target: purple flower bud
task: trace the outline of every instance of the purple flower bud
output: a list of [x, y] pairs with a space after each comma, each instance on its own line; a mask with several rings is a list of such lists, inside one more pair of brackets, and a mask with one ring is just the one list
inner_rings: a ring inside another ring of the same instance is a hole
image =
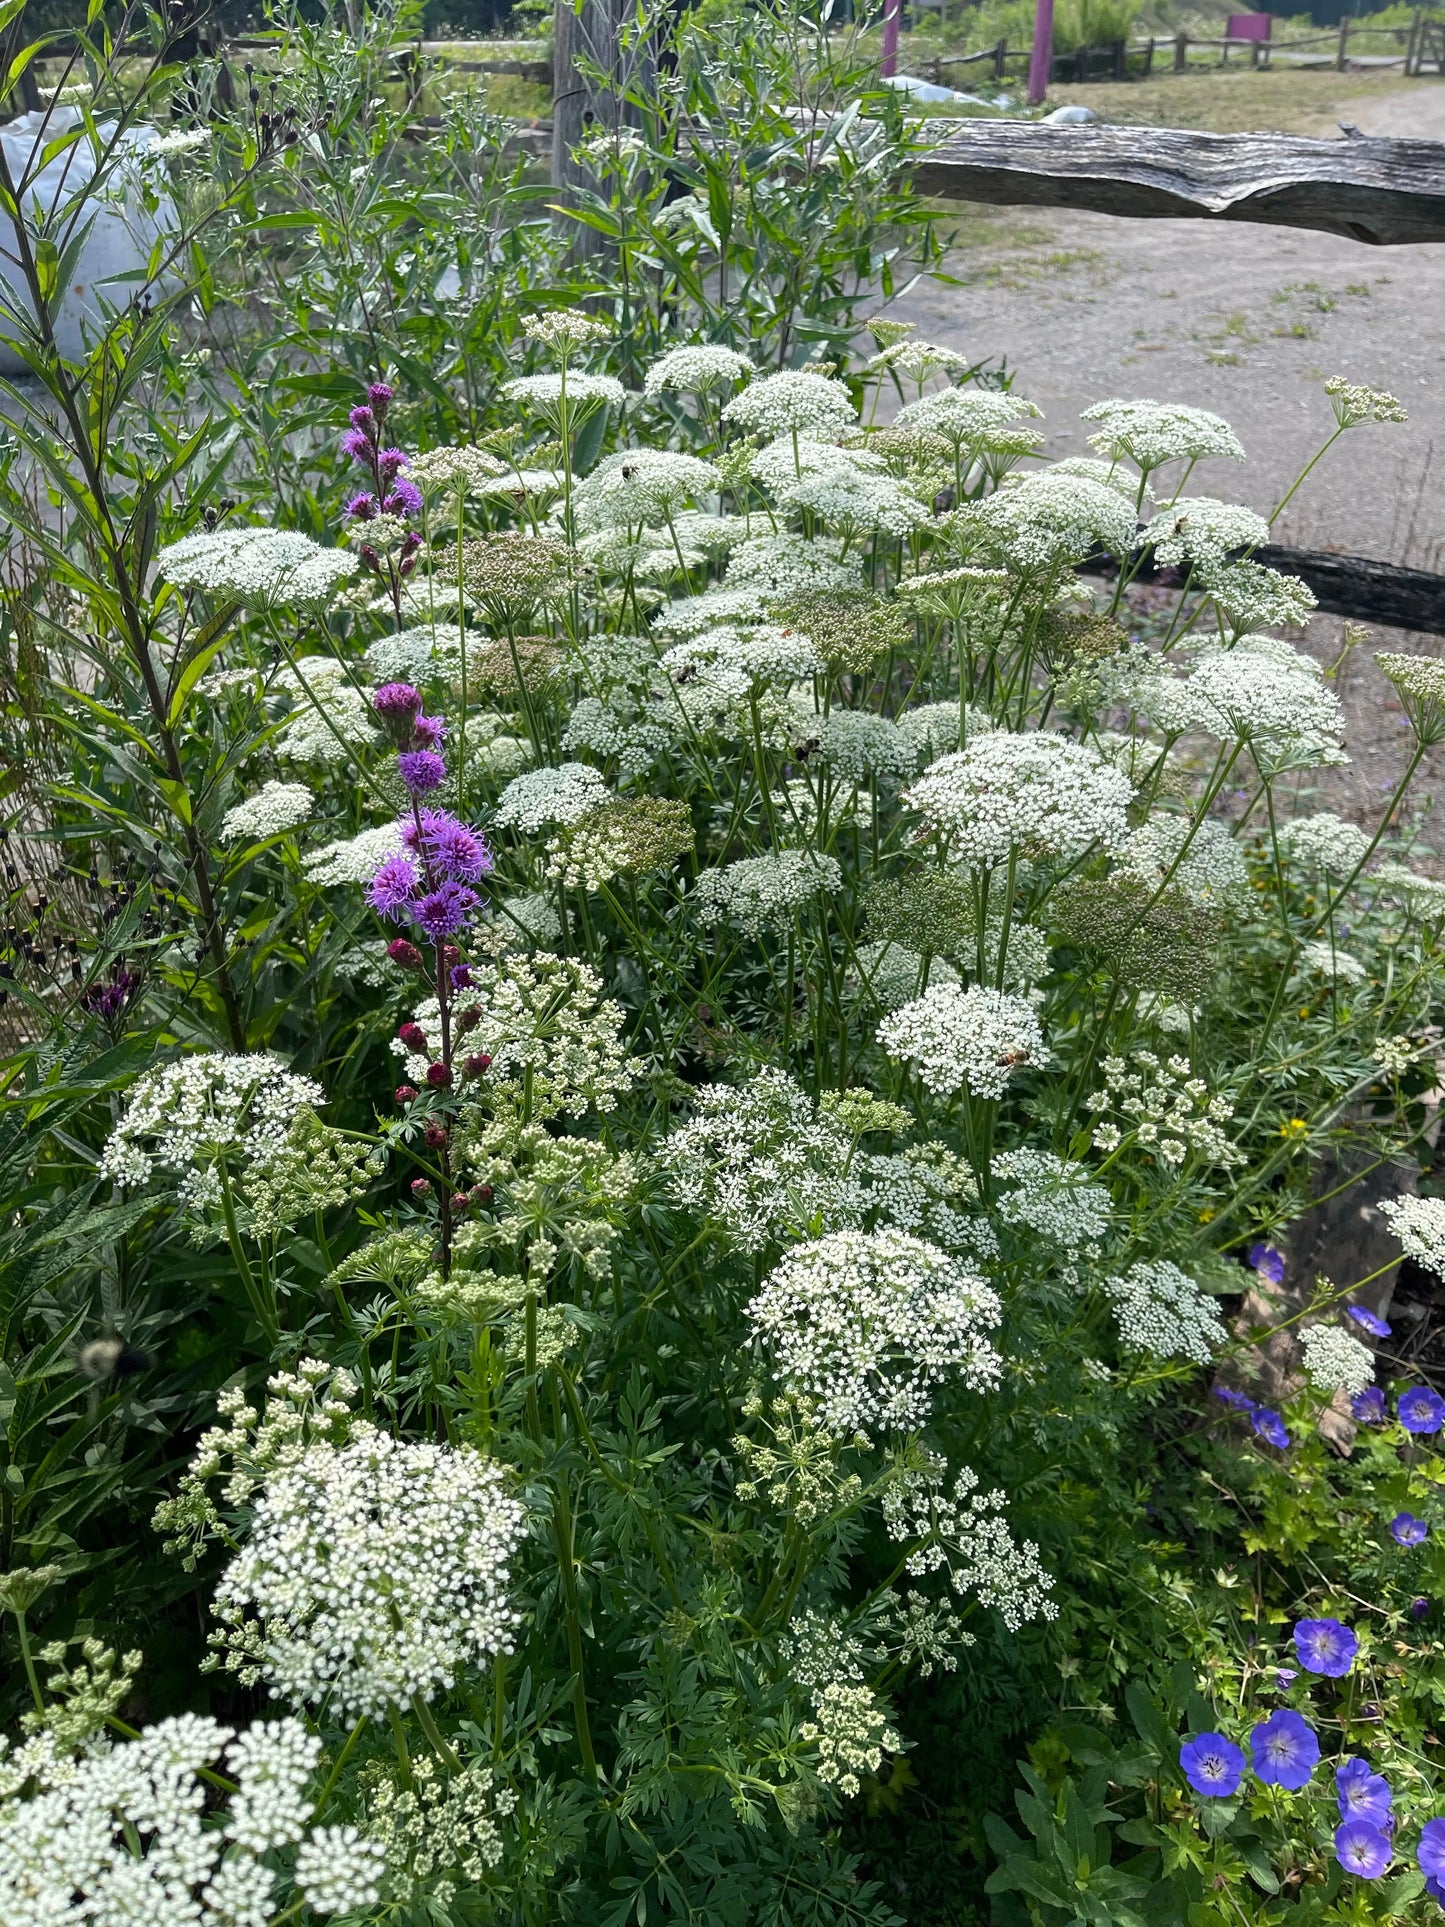
[[353, 429], [364, 435], [369, 435], [376, 424], [372, 409], [364, 405], [359, 405], [349, 410], [349, 421]]
[[446, 766], [443, 758], [430, 748], [401, 752], [397, 759], [399, 772], [408, 792], [418, 796], [433, 792], [445, 782]]
[[1232, 1409], [1251, 1414], [1258, 1409], [1256, 1402], [1243, 1392], [1223, 1384], [1216, 1384], [1212, 1389], [1213, 1396]]
[[342, 434], [341, 449], [345, 455], [358, 462], [369, 463], [372, 449], [372, 444], [367, 434], [360, 430], [354, 428]]
[[379, 420], [383, 418], [394, 396], [394, 391], [390, 385], [383, 382], [368, 385], [368, 399]]
[[1367, 1332], [1374, 1337], [1383, 1339], [1391, 1336], [1391, 1327], [1388, 1322], [1366, 1307], [1350, 1303], [1346, 1308], [1349, 1316]]
[[393, 481], [382, 505], [387, 514], [400, 517], [420, 514], [423, 505], [421, 493], [414, 483], [402, 476]]
[[469, 967], [463, 964], [455, 966], [450, 970], [450, 981], [453, 988], [458, 989], [470, 987], [473, 981]]
[[414, 717], [412, 728], [414, 741], [418, 747], [431, 750], [438, 749], [446, 732], [446, 721], [441, 718], [433, 718], [419, 714]]
[[440, 940], [453, 935], [466, 926], [468, 918], [479, 902], [475, 892], [453, 881], [448, 881], [413, 903], [412, 912], [417, 922], [433, 940]]
[[374, 496], [368, 492], [362, 492], [349, 499], [345, 506], [344, 512], [347, 518], [362, 521], [369, 521], [376, 518], [377, 504]]
[[419, 881], [416, 868], [407, 857], [396, 855], [387, 859], [376, 872], [367, 890], [367, 900], [378, 914], [393, 921], [402, 921], [411, 914], [412, 903]]
[[1411, 1602], [1409, 1609], [1412, 1617], [1418, 1621], [1427, 1616], [1430, 1610], [1430, 1601], [1425, 1596], [1416, 1596]]
[[378, 686], [372, 697], [373, 708], [388, 726], [404, 727], [409, 737], [414, 721], [422, 709], [423, 698], [413, 685], [398, 682]]
[[377, 466], [380, 479], [384, 487], [389, 487], [407, 466], [408, 458], [403, 450], [396, 448], [389, 448], [381, 451], [377, 459]]

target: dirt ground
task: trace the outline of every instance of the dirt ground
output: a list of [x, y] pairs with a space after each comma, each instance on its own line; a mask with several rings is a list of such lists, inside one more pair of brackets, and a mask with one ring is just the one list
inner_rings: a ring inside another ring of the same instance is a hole
[[[1249, 460], [1200, 464], [1190, 488], [1271, 512], [1334, 425], [1321, 385], [1330, 374], [1389, 389], [1409, 408], [1408, 424], [1354, 429], [1311, 475], [1277, 524], [1277, 539], [1300, 546], [1332, 548], [1445, 571], [1445, 244], [1381, 250], [1324, 234], [1240, 223], [1126, 219], [1061, 211], [962, 208], [948, 271], [955, 284], [919, 283], [888, 311], [916, 323], [919, 336], [1007, 362], [1018, 391], [1040, 404], [1051, 457], [1088, 452], [1080, 412], [1097, 399], [1146, 396], [1214, 409], [1232, 422]], [[1445, 81], [1277, 74], [1240, 76], [1262, 107], [1282, 81], [1274, 127], [1319, 133], [1322, 105], [1367, 133], [1445, 139]], [[1343, 668], [1336, 686], [1346, 707], [1352, 767], [1323, 777], [1321, 798], [1369, 823], [1395, 780], [1407, 735], [1397, 701], [1370, 657], [1370, 647], [1445, 652], [1445, 638], [1405, 637], [1384, 629]], [[1073, 96], [1111, 118], [1155, 119], [1166, 82], [1151, 87], [1082, 87]], [[1338, 655], [1341, 624], [1321, 616], [1310, 626], [1305, 645], [1329, 663]], [[1430, 811], [1421, 826], [1430, 844], [1445, 853], [1445, 811]], [[1445, 757], [1436, 752], [1423, 787], [1445, 796]], [[1300, 81], [1328, 81], [1301, 104]], [[1195, 81], [1173, 83], [1181, 109]]]

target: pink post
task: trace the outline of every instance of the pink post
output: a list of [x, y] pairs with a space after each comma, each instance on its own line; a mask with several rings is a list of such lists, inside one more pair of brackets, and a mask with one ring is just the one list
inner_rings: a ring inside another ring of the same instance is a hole
[[1053, 0], [1036, 0], [1034, 33], [1027, 84], [1027, 103], [1032, 106], [1040, 105], [1045, 99], [1050, 77], [1052, 52], [1053, 16]]
[[[891, 77], [896, 74], [898, 45], [902, 5], [902, 0], [886, 0], [883, 28], [882, 57], [880, 72], [883, 77]], [[1047, 0], [1051, 10], [1052, 0]]]

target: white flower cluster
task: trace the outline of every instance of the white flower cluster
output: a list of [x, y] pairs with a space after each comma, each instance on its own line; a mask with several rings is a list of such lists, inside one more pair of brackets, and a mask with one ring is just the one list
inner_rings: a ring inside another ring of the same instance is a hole
[[1216, 1302], [1201, 1291], [1196, 1283], [1169, 1260], [1157, 1259], [1136, 1264], [1125, 1274], [1106, 1280], [1105, 1288], [1113, 1301], [1120, 1339], [1128, 1347], [1160, 1357], [1181, 1356], [1201, 1364], [1207, 1364], [1226, 1334]]
[[962, 985], [959, 973], [944, 959], [932, 955], [927, 961], [926, 975], [923, 956], [911, 949], [890, 939], [860, 945], [856, 953], [861, 975], [861, 983], [881, 1009], [891, 1012], [915, 998], [931, 985]]
[[804, 703], [795, 704], [789, 717], [794, 749], [806, 749], [809, 764], [816, 760], [834, 776], [851, 785], [861, 785], [870, 775], [881, 779], [902, 778], [916, 769], [917, 751], [892, 721], [870, 710], [834, 707], [825, 716]]
[[587, 764], [567, 763], [557, 767], [545, 766], [516, 777], [506, 785], [497, 804], [493, 822], [529, 835], [553, 824], [573, 825], [610, 801], [612, 795], [600, 771]]
[[468, 445], [432, 448], [408, 457], [406, 476], [421, 490], [449, 491], [459, 494], [479, 493], [498, 477], [508, 474], [508, 465], [484, 449]]
[[706, 871], [698, 878], [692, 897], [703, 915], [713, 922], [729, 918], [750, 935], [759, 936], [765, 928], [784, 923], [819, 894], [832, 895], [842, 888], [842, 869], [835, 858], [805, 849], [787, 849], [752, 858], [744, 858], [718, 869]]
[[385, 860], [403, 849], [400, 825], [392, 822], [362, 831], [354, 837], [337, 840], [303, 858], [302, 868], [309, 881], [319, 886], [348, 885], [358, 886], [368, 883]]
[[157, 1167], [182, 1173], [179, 1195], [187, 1208], [198, 1209], [221, 1198], [220, 1159], [231, 1161], [238, 1173], [267, 1171], [285, 1151], [291, 1128], [301, 1111], [324, 1103], [324, 1092], [314, 1080], [292, 1074], [269, 1054], [200, 1053], [148, 1071], [132, 1087], [126, 1112], [107, 1140], [97, 1166], [102, 1176], [132, 1188], [147, 1184]]
[[960, 514], [962, 525], [976, 527], [990, 537], [1017, 568], [1046, 570], [1079, 560], [1099, 547], [1118, 557], [1128, 556], [1137, 542], [1134, 508], [1117, 490], [1083, 476], [1046, 470], [1018, 479]]
[[634, 530], [660, 525], [699, 497], [716, 493], [722, 480], [712, 463], [677, 451], [633, 448], [620, 450], [604, 458], [574, 489], [573, 504], [578, 528], [585, 532], [612, 529]]
[[964, 705], [962, 715], [957, 701], [944, 701], [918, 705], [903, 711], [896, 718], [896, 727], [918, 757], [927, 757], [931, 760], [961, 750], [961, 737], [968, 741], [996, 729], [993, 719], [981, 709], [972, 705]]
[[942, 436], [957, 447], [987, 448], [993, 440], [1025, 418], [1039, 418], [1042, 412], [1034, 403], [1006, 391], [972, 390], [950, 386], [906, 404], [895, 417], [899, 423]]
[[1206, 410], [1148, 400], [1127, 401], [1115, 399], [1097, 404], [1083, 412], [1082, 419], [1101, 425], [1088, 438], [1091, 444], [1114, 461], [1129, 457], [1142, 469], [1151, 469], [1173, 460], [1197, 461], [1211, 456], [1243, 461], [1245, 452], [1225, 419]]
[[509, 400], [534, 404], [544, 411], [558, 410], [565, 400], [570, 414], [580, 407], [606, 405], [622, 410], [628, 394], [621, 382], [612, 376], [585, 372], [569, 368], [566, 372], [536, 374], [512, 379], [503, 385], [502, 393]]
[[1090, 747], [1044, 731], [1021, 734], [997, 729], [938, 759], [903, 794], [903, 802], [939, 831], [955, 860], [972, 864], [1000, 863], [1014, 847], [1025, 855], [1076, 854], [1097, 842], [1110, 849], [1122, 843], [1128, 831], [1127, 809], [1134, 792], [1127, 778]]
[[993, 1162], [993, 1177], [1009, 1188], [997, 1194], [993, 1212], [1000, 1222], [1013, 1227], [1023, 1227], [1069, 1251], [1097, 1247], [1107, 1232], [1111, 1217], [1111, 1200], [1107, 1189], [1088, 1181], [1081, 1167], [1067, 1163], [1050, 1152], [1024, 1147], [1000, 1154]]
[[809, 539], [797, 533], [781, 530], [740, 540], [734, 545], [721, 585], [702, 594], [669, 604], [657, 617], [657, 626], [668, 635], [693, 636], [719, 624], [762, 622], [771, 606], [812, 591], [857, 590], [861, 580], [861, 563], [857, 556], [845, 562], [840, 555], [841, 543], [828, 535]]
[[1270, 525], [1252, 509], [1213, 498], [1178, 497], [1155, 515], [1142, 532], [1140, 543], [1152, 546], [1159, 564], [1200, 563], [1223, 560], [1231, 550], [1258, 548], [1269, 541]]
[[750, 380], [756, 371], [753, 363], [741, 353], [717, 344], [698, 344], [675, 348], [647, 367], [643, 391], [650, 397], [666, 392], [701, 393], [726, 383]]
[[1404, 863], [1388, 862], [1378, 866], [1370, 880], [1387, 894], [1402, 898], [1409, 912], [1427, 921], [1433, 921], [1445, 916], [1445, 881], [1413, 872]]
[[218, 1583], [213, 1608], [223, 1630], [212, 1637], [246, 1685], [265, 1677], [273, 1694], [301, 1702], [327, 1701], [346, 1717], [384, 1717], [388, 1707], [450, 1691], [467, 1669], [510, 1649], [518, 1617], [507, 1601], [509, 1569], [523, 1531], [524, 1508], [509, 1491], [504, 1471], [467, 1446], [453, 1447], [426, 1440], [405, 1444], [359, 1421], [342, 1447], [320, 1441], [268, 1480], [256, 1498], [249, 1538]]
[[793, 514], [806, 513], [836, 533], [857, 536], [879, 531], [896, 537], [905, 536], [931, 519], [932, 509], [908, 487], [889, 476], [870, 473], [854, 465], [841, 465], [799, 477], [778, 493], [778, 507]]
[[[611, 1110], [639, 1073], [620, 1038], [625, 1015], [616, 1000], [602, 997], [602, 978], [587, 964], [540, 949], [525, 955], [515, 950], [470, 965], [472, 982], [459, 1005], [478, 1014], [465, 1039], [469, 1053], [490, 1055], [492, 1063], [485, 1075], [485, 1093], [494, 1104], [505, 1099], [521, 1104], [528, 1093], [533, 1119]], [[391, 1046], [403, 1058], [410, 1083], [423, 1085], [430, 1057], [409, 1052], [398, 1037]], [[429, 1039], [440, 1045], [440, 1016], [434, 998], [418, 1008], [415, 1019]], [[513, 914], [528, 916], [528, 898], [509, 902]]]
[[908, 1472], [885, 1490], [881, 1507], [888, 1535], [896, 1544], [912, 1544], [903, 1564], [906, 1572], [917, 1579], [947, 1569], [955, 1593], [976, 1596], [982, 1604], [998, 1612], [1011, 1633], [1034, 1619], [1056, 1619], [1059, 1610], [1051, 1595], [1054, 1581], [1041, 1564], [1039, 1549], [1033, 1541], [1015, 1541], [1004, 1516], [1004, 1493], [978, 1491], [978, 1477], [969, 1466], [961, 1466], [949, 1491], [944, 1462], [935, 1460]]
[[1244, 1155], [1230, 1141], [1222, 1127], [1233, 1116], [1234, 1106], [1221, 1096], [1210, 1096], [1205, 1080], [1194, 1075], [1187, 1059], [1176, 1055], [1162, 1061], [1154, 1051], [1134, 1051], [1131, 1061], [1115, 1056], [1102, 1060], [1103, 1087], [1086, 1100], [1085, 1108], [1096, 1115], [1115, 1107], [1127, 1121], [1126, 1130], [1107, 1120], [1092, 1127], [1095, 1147], [1110, 1154], [1124, 1144], [1126, 1131], [1133, 1141], [1170, 1166], [1181, 1164], [1191, 1149], [1209, 1164], [1228, 1165], [1244, 1162]]
[[[1224, 739], [1244, 739], [1272, 757], [1286, 756], [1294, 763], [1340, 760], [1343, 722], [1337, 696], [1322, 685], [1317, 665], [1274, 638], [1244, 638], [1231, 650], [1206, 656], [1186, 678], [1185, 690], [1196, 706], [1197, 726]], [[1258, 645], [1266, 640], [1274, 645], [1268, 652]]]
[[1299, 955], [1299, 966], [1303, 970], [1320, 974], [1343, 982], [1357, 984], [1365, 981], [1368, 973], [1363, 963], [1351, 954], [1339, 949], [1329, 942], [1321, 940], [1302, 944]]
[[424, 686], [438, 679], [451, 680], [460, 675], [463, 632], [455, 623], [439, 622], [413, 626], [379, 639], [368, 646], [364, 656], [368, 670], [380, 682], [400, 681]]
[[1305, 1353], [1305, 1369], [1311, 1384], [1322, 1391], [1343, 1390], [1351, 1394], [1359, 1393], [1374, 1382], [1375, 1369], [1373, 1352], [1357, 1338], [1336, 1324], [1314, 1324], [1302, 1328], [1299, 1335]]
[[222, 820], [220, 830], [221, 839], [226, 842], [263, 841], [297, 827], [311, 816], [315, 800], [310, 789], [304, 785], [288, 784], [272, 779], [267, 782], [259, 792], [227, 811]]
[[853, 1169], [864, 1210], [879, 1225], [893, 1225], [952, 1252], [965, 1252], [984, 1265], [998, 1258], [998, 1241], [989, 1221], [959, 1208], [960, 1204], [977, 1206], [978, 1184], [966, 1161], [941, 1143], [931, 1141], [921, 1145], [905, 1147], [899, 1154], [865, 1153], [856, 1156]]
[[935, 1389], [956, 1375], [969, 1389], [982, 1390], [998, 1380], [1002, 1362], [985, 1334], [1000, 1321], [1000, 1301], [981, 1276], [935, 1246], [898, 1230], [886, 1228], [871, 1232], [845, 1231], [790, 1249], [745, 1309], [775, 1372], [787, 1388], [817, 1401], [822, 1426], [843, 1435], [883, 1430], [917, 1430], [928, 1420]]
[[867, 448], [842, 445], [805, 436], [783, 436], [757, 451], [751, 462], [750, 479], [773, 494], [782, 494], [801, 478], [814, 478], [838, 474], [855, 475], [880, 472], [885, 467], [882, 458]]
[[[189, 1714], [159, 1722], [123, 1745], [95, 1744], [79, 1759], [60, 1753], [49, 1733], [11, 1752], [0, 1736], [0, 1920], [11, 1927], [266, 1927], [276, 1911], [292, 1914], [288, 1895], [276, 1892], [281, 1878], [263, 1855], [297, 1846], [294, 1880], [301, 1898], [316, 1913], [337, 1914], [377, 1903], [386, 1866], [384, 1848], [355, 1830], [311, 1826], [316, 1790], [311, 1785], [322, 1743], [294, 1719], [257, 1723], [239, 1736], [208, 1718]], [[210, 1814], [211, 1790], [201, 1775], [219, 1763], [237, 1786], [226, 1807]]]
[[903, 340], [883, 348], [863, 365], [866, 373], [890, 372], [921, 383], [932, 372], [964, 373], [970, 365], [968, 357], [957, 350], [945, 346], [917, 340]]
[[1402, 1196], [1381, 1203], [1380, 1208], [1407, 1255], [1414, 1258], [1441, 1277], [1445, 1277], [1445, 1199]]
[[274, 677], [274, 687], [291, 698], [291, 713], [285, 720], [277, 743], [284, 756], [302, 762], [317, 762], [334, 766], [351, 763], [354, 746], [368, 746], [380, 739], [377, 719], [366, 696], [349, 681], [345, 665], [332, 657], [314, 656], [299, 659], [294, 667], [288, 664]]
[[1332, 873], [1339, 877], [1349, 876], [1364, 858], [1370, 848], [1370, 838], [1359, 828], [1331, 812], [1320, 812], [1309, 816], [1288, 820], [1280, 827], [1279, 840], [1285, 853], [1299, 865]]
[[758, 434], [770, 438], [795, 432], [826, 437], [841, 433], [856, 417], [856, 409], [845, 383], [805, 370], [786, 370], [756, 379], [722, 409], [722, 420], [746, 434]]
[[861, 1215], [856, 1187], [848, 1177], [851, 1136], [826, 1116], [816, 1116], [812, 1101], [784, 1070], [767, 1067], [739, 1088], [714, 1084], [700, 1094], [692, 1116], [669, 1135], [657, 1158], [674, 1198], [715, 1222], [730, 1240], [749, 1255], [790, 1237], [815, 1235], [857, 1223]]
[[1352, 383], [1339, 376], [1333, 376], [1324, 383], [1325, 394], [1331, 401], [1337, 420], [1342, 427], [1351, 427], [1365, 422], [1402, 423], [1408, 419], [1407, 412], [1399, 400], [1387, 391]]
[[834, 1679], [813, 1694], [814, 1719], [799, 1724], [800, 1738], [818, 1746], [817, 1776], [823, 1783], [837, 1786], [846, 1797], [854, 1797], [861, 1789], [861, 1775], [877, 1773], [885, 1752], [897, 1751], [903, 1744], [898, 1734], [893, 1730], [870, 1687]]
[[1207, 816], [1194, 825], [1182, 817], [1155, 812], [1127, 838], [1118, 860], [1118, 869], [1155, 886], [1167, 884], [1200, 902], [1227, 906], [1241, 902], [1248, 890], [1248, 869], [1241, 849], [1225, 824]]
[[1236, 631], [1268, 629], [1285, 625], [1303, 627], [1317, 605], [1316, 595], [1301, 578], [1291, 576], [1249, 560], [1226, 562], [1212, 560], [1198, 569], [1199, 581], [1207, 588], [1216, 608]]
[[325, 549], [300, 533], [261, 527], [238, 528], [224, 525], [213, 531], [200, 531], [161, 549], [154, 558], [158, 574], [181, 587], [240, 602], [254, 608], [323, 604], [331, 600], [339, 587], [357, 572], [356, 556], [342, 550]]
[[771, 624], [745, 629], [728, 626], [719, 627], [669, 648], [660, 659], [663, 670], [685, 691], [692, 706], [724, 715], [748, 704], [749, 698], [765, 687], [804, 680], [822, 672], [826, 665], [806, 636]]
[[967, 1089], [973, 1096], [1000, 1098], [1016, 1069], [1040, 1065], [1049, 1059], [1035, 1007], [1026, 1000], [984, 985], [962, 990], [955, 985], [937, 985], [885, 1017], [878, 1029], [879, 1044], [891, 1056], [913, 1064], [926, 1088], [937, 1093], [955, 1093]]
[[[384, 1847], [392, 1870], [407, 1869], [418, 1882], [451, 1869], [477, 1883], [503, 1858], [504, 1840], [497, 1821], [516, 1811], [517, 1796], [498, 1769], [472, 1763], [463, 1772], [448, 1778], [439, 1771], [436, 1762], [424, 1755], [412, 1760], [411, 1787], [403, 1790], [389, 1777], [378, 1784], [368, 1804], [369, 1831]], [[444, 1906], [452, 1893], [448, 1882], [444, 1891], [432, 1890], [435, 1901]]]

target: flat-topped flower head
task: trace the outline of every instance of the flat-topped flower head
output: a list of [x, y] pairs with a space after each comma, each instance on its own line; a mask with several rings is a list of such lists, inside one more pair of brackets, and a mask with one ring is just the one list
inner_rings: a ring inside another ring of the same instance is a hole
[[1382, 1201], [1380, 1207], [1407, 1256], [1414, 1258], [1440, 1277], [1445, 1277], [1445, 1199], [1402, 1196], [1395, 1199]]
[[743, 354], [718, 344], [695, 344], [672, 349], [647, 368], [643, 391], [650, 397], [664, 392], [701, 393], [726, 384], [750, 380], [756, 371], [753, 363]]
[[830, 377], [802, 370], [785, 370], [756, 380], [727, 403], [722, 412], [722, 420], [747, 434], [759, 434], [767, 438], [795, 432], [827, 438], [839, 434], [856, 419], [857, 411], [846, 385]]
[[1022, 733], [994, 729], [933, 763], [903, 792], [902, 801], [939, 834], [953, 860], [987, 865], [1005, 860], [1012, 848], [1029, 857], [1079, 854], [1095, 842], [1110, 849], [1121, 845], [1129, 832], [1127, 809], [1134, 793], [1130, 781], [1089, 746], [1045, 731]]
[[1254, 1773], [1263, 1784], [1280, 1786], [1284, 1791], [1297, 1792], [1307, 1785], [1320, 1758], [1319, 1742], [1314, 1730], [1302, 1716], [1290, 1709], [1280, 1708], [1253, 1729], [1250, 1735], [1250, 1752]]
[[1207, 1732], [1195, 1736], [1183, 1744], [1180, 1753], [1180, 1767], [1195, 1792], [1209, 1798], [1228, 1798], [1237, 1791], [1246, 1766], [1245, 1753], [1236, 1745], [1218, 1733]]
[[1015, 1072], [1045, 1062], [1048, 1055], [1034, 1005], [1025, 999], [983, 985], [963, 990], [956, 984], [943, 983], [932, 987], [885, 1017], [878, 1030], [879, 1043], [889, 1055], [913, 1064], [926, 1088], [943, 1094], [967, 1090], [978, 1096], [1000, 1098]]
[[1300, 1338], [1304, 1350], [1306, 1372], [1311, 1384], [1322, 1391], [1331, 1392], [1341, 1390], [1354, 1394], [1364, 1391], [1373, 1382], [1375, 1367], [1374, 1354], [1355, 1337], [1336, 1324], [1312, 1324], [1300, 1330]]
[[[971, 444], [986, 446], [990, 438], [1024, 419], [1041, 417], [1042, 411], [1031, 401], [1007, 391], [967, 389], [950, 386], [905, 405], [895, 418], [901, 423], [941, 435], [956, 446]], [[924, 344], [907, 344], [913, 349]]]
[[1405, 1430], [1417, 1436], [1432, 1436], [1439, 1433], [1445, 1425], [1445, 1400], [1428, 1387], [1416, 1386], [1400, 1395], [1397, 1405], [1397, 1413], [1400, 1423]]
[[1353, 1631], [1335, 1617], [1316, 1618], [1297, 1621], [1292, 1637], [1298, 1659], [1304, 1669], [1324, 1677], [1341, 1678], [1351, 1672], [1358, 1649], [1358, 1639]]
[[1381, 423], [1405, 423], [1408, 419], [1407, 411], [1397, 398], [1385, 391], [1347, 381], [1344, 377], [1335, 376], [1326, 380], [1324, 387], [1340, 426], [1344, 429], [1368, 422]]
[[1207, 497], [1179, 497], [1157, 513], [1144, 529], [1139, 540], [1153, 549], [1157, 563], [1168, 565], [1226, 559], [1234, 551], [1250, 551], [1269, 542], [1270, 524], [1250, 508]]
[[1334, 1849], [1337, 1861], [1345, 1871], [1359, 1878], [1377, 1879], [1387, 1871], [1394, 1853], [1388, 1834], [1364, 1820], [1348, 1819], [1337, 1828], [1334, 1835]]
[[1129, 457], [1142, 469], [1149, 470], [1173, 460], [1195, 461], [1208, 457], [1244, 460], [1244, 451], [1227, 422], [1219, 415], [1200, 409], [1148, 400], [1114, 400], [1099, 403], [1084, 411], [1082, 419], [1100, 425], [1088, 438], [1092, 446], [1115, 461]]
[[1405, 1548], [1411, 1548], [1424, 1542], [1429, 1532], [1428, 1523], [1405, 1510], [1393, 1517], [1390, 1526], [1391, 1535], [1397, 1544]]
[[1335, 1778], [1338, 1806], [1342, 1819], [1362, 1821], [1381, 1828], [1386, 1824], [1392, 1811], [1393, 1801], [1392, 1791], [1385, 1777], [1373, 1771], [1366, 1760], [1356, 1755], [1344, 1760], [1336, 1770]]

